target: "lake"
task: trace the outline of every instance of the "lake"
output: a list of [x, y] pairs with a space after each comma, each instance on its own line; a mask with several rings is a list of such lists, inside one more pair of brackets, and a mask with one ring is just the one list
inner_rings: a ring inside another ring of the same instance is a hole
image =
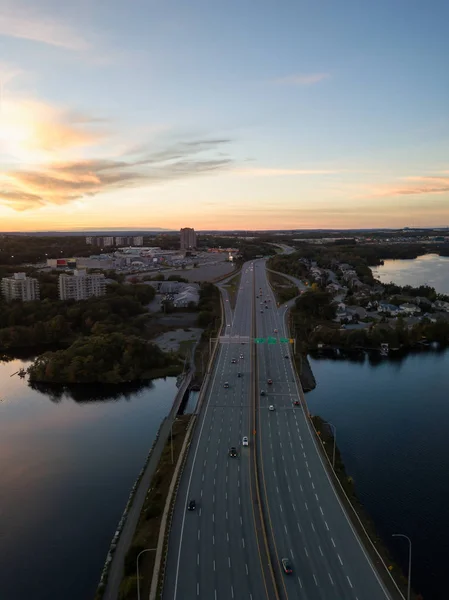
[[367, 359], [362, 362], [310, 358], [310, 363], [317, 382], [317, 388], [305, 395], [311, 412], [331, 422], [337, 428], [337, 442], [348, 473], [354, 478], [357, 494], [395, 558], [407, 574], [408, 547], [406, 539], [390, 538], [393, 533], [407, 534], [413, 541], [412, 585], [427, 599], [447, 600], [447, 559], [449, 555], [449, 477], [449, 401], [448, 390], [449, 350], [423, 352], [400, 359], [387, 359], [373, 366]]
[[160, 379], [120, 391], [116, 388], [98, 387], [78, 387], [72, 392], [56, 393], [46, 386], [32, 390], [23, 379], [10, 375], [30, 363], [20, 360], [0, 364], [0, 600], [88, 600], [93, 598], [111, 540], [128, 498], [130, 490], [142, 467], [160, 424], [170, 410], [177, 391], [175, 378]]
[[372, 267], [374, 277], [385, 283], [393, 282], [401, 286], [410, 285], [416, 287], [423, 285], [428, 285], [434, 288], [438, 293], [449, 294], [449, 257], [441, 257], [435, 254], [428, 254], [409, 260], [385, 260], [383, 266], [376, 267]]

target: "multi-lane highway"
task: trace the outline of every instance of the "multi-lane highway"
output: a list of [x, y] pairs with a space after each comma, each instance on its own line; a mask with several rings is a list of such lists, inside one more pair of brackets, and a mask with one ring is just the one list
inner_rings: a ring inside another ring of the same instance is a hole
[[[251, 484], [251, 447], [242, 446], [242, 437], [247, 436], [251, 442], [251, 374], [252, 370], [250, 338], [252, 334], [253, 306], [251, 302], [254, 273], [249, 263], [242, 270], [241, 286], [234, 312], [230, 309], [228, 299], [225, 294], [225, 314], [226, 322], [222, 335], [230, 342], [220, 343], [212, 374], [210, 389], [203, 405], [180, 484], [170, 536], [163, 598], [174, 600], [186, 600], [198, 598], [213, 600], [237, 599], [260, 600], [272, 598], [262, 570], [263, 556], [256, 533], [257, 509], [253, 501], [254, 491]], [[195, 511], [187, 511], [188, 501], [195, 499], [197, 506]], [[236, 447], [238, 456], [234, 458], [229, 456], [230, 447]]]
[[[230, 310], [228, 296], [224, 295], [226, 324], [222, 333], [225, 341], [219, 345], [208, 393], [204, 400], [178, 492], [170, 536], [164, 591], [165, 600], [226, 600], [231, 599], [274, 600], [278, 597], [287, 600], [386, 600], [390, 598], [356, 534], [333, 488], [302, 406], [294, 403], [300, 398], [291, 358], [291, 346], [279, 342], [279, 337], [287, 337], [284, 323], [285, 307], [278, 308], [267, 280], [264, 259], [244, 266], [235, 311]], [[261, 505], [255, 489], [254, 453], [256, 445], [259, 459], [259, 484]], [[250, 344], [254, 338], [276, 337], [276, 344]], [[293, 572], [287, 576], [282, 569], [281, 558], [289, 558]], [[265, 539], [267, 540], [277, 584], [275, 591]], [[256, 438], [251, 430], [253, 409], [257, 411]], [[191, 499], [196, 499], [197, 510], [189, 512], [186, 507]], [[261, 525], [261, 506], [265, 515], [266, 539]], [[229, 450], [233, 446], [237, 448], [238, 458], [229, 457]], [[242, 445], [242, 436], [249, 436], [249, 448]]]
[[[288, 337], [284, 321], [285, 307], [277, 308], [273, 294], [268, 284], [264, 262], [260, 260], [255, 268], [257, 301], [256, 335], [263, 338], [276, 337], [277, 344], [258, 344], [258, 394], [264, 389], [266, 396], [260, 396], [260, 410], [258, 438], [263, 475], [262, 480], [263, 496], [267, 507], [269, 532], [277, 566], [281, 594], [290, 599], [355, 600], [384, 600], [390, 597], [368, 558], [341, 505], [327, 474], [302, 406], [294, 403], [300, 398], [294, 375], [289, 344], [279, 344], [279, 338]], [[282, 571], [281, 560], [284, 556], [290, 560], [293, 570], [293, 574], [285, 575]], [[270, 405], [275, 406], [273, 411], [268, 410]], [[274, 381], [270, 386], [268, 379]]]

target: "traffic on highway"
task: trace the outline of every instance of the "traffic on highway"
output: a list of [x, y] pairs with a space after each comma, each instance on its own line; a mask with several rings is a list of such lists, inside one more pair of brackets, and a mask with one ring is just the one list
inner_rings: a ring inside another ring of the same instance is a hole
[[227, 294], [223, 294], [225, 319], [207, 391], [199, 408], [199, 417], [179, 486], [170, 534], [163, 597], [172, 600], [201, 598], [205, 600], [260, 599], [374, 600], [389, 599], [390, 595], [359, 539], [333, 487], [306, 415], [294, 369], [285, 320], [286, 306], [278, 307], [268, 282], [264, 259], [244, 264], [235, 310], [231, 309]]

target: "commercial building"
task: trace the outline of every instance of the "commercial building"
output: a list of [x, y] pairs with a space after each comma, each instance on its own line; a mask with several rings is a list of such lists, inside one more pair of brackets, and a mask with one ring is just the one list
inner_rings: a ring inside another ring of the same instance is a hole
[[95, 245], [99, 247], [116, 246], [143, 246], [144, 239], [143, 236], [116, 236], [115, 238], [111, 236], [106, 237], [90, 236], [86, 236], [86, 244], [91, 245]]
[[60, 274], [58, 283], [59, 295], [60, 300], [84, 300], [94, 296], [101, 296], [105, 294], [106, 290], [106, 280], [104, 274], [94, 274], [88, 275], [85, 270], [75, 270], [74, 275]]
[[24, 301], [31, 301], [40, 299], [39, 283], [37, 279], [29, 277], [27, 277], [25, 273], [19, 272], [8, 278], [2, 278], [1, 283], [1, 290], [3, 295], [7, 301], [11, 301], [17, 299]]
[[180, 246], [181, 250], [188, 250], [196, 248], [196, 236], [195, 232], [193, 228], [181, 228], [180, 233]]

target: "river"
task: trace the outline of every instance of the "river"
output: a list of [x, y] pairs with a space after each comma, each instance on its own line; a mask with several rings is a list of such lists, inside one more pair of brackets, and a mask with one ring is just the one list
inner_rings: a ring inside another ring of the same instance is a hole
[[126, 394], [103, 387], [77, 388], [71, 393], [55, 394], [44, 387], [39, 391], [30, 388], [25, 380], [10, 375], [29, 363], [19, 360], [0, 364], [0, 600], [88, 600], [93, 598], [111, 540], [126, 503], [130, 490], [142, 467], [160, 424], [169, 411], [176, 393], [176, 378], [159, 379], [140, 387], [127, 388]]
[[383, 283], [388, 283], [393, 282], [402, 286], [409, 285], [413, 286], [428, 285], [435, 288], [438, 293], [449, 294], [449, 257], [441, 257], [435, 254], [426, 254], [415, 259], [405, 260], [385, 260], [383, 266], [376, 267], [372, 267], [373, 275]]
[[306, 395], [310, 411], [335, 425], [337, 432], [337, 442], [349, 475], [354, 478], [357, 494], [398, 563], [407, 571], [408, 549], [406, 540], [390, 538], [393, 533], [407, 534], [413, 541], [413, 568], [412, 584], [426, 599], [447, 600], [447, 558], [449, 554], [449, 512], [447, 508], [449, 501], [449, 436], [449, 409], [447, 377], [449, 370], [449, 350], [440, 352], [428, 351], [394, 360], [388, 359], [371, 365], [367, 357], [362, 363], [345, 360], [309, 359], [318, 387]]

